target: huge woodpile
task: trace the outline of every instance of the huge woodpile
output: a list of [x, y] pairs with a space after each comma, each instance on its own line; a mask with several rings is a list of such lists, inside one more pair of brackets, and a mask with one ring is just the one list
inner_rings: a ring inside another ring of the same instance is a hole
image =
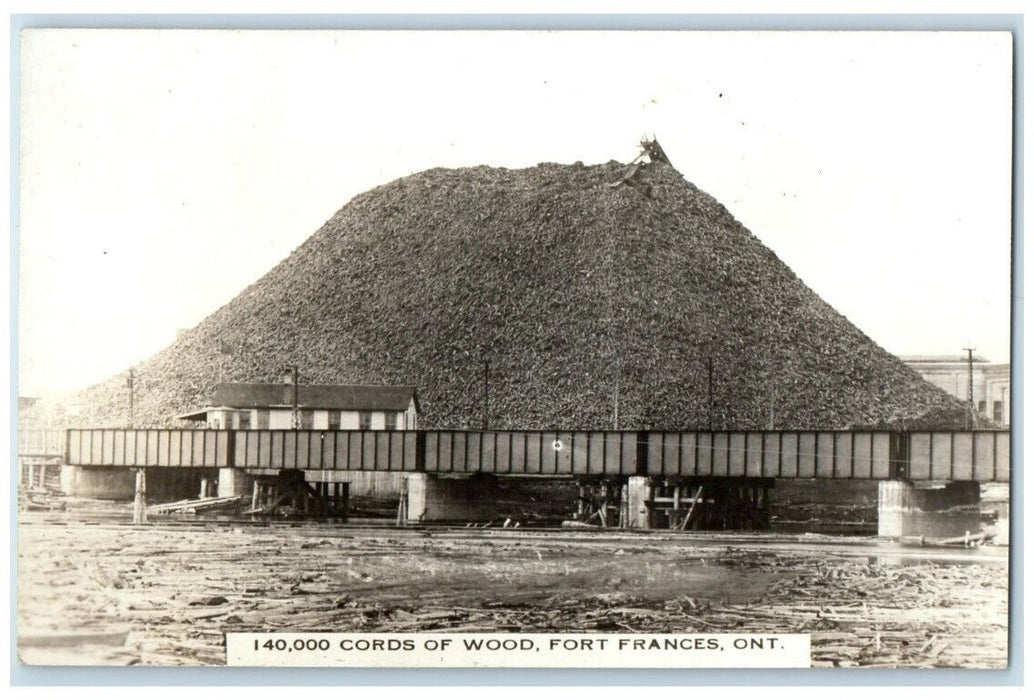
[[[825, 303], [713, 198], [695, 187], [663, 160], [632, 166], [615, 162], [595, 166], [546, 164], [519, 170], [484, 167], [427, 170], [356, 196], [285, 260], [166, 349], [136, 368], [135, 424], [176, 425], [173, 415], [206, 405], [218, 381], [276, 381], [284, 364], [298, 364], [305, 383], [409, 384], [418, 386], [425, 427], [480, 427], [484, 419], [496, 428], [610, 428], [616, 408], [620, 428], [837, 429], [856, 427], [965, 427], [966, 407], [922, 379]], [[80, 423], [111, 426], [128, 424], [128, 392], [123, 375], [83, 391]]]

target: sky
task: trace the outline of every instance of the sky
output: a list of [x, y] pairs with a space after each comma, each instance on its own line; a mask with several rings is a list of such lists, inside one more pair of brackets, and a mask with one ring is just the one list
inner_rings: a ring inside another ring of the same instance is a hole
[[1012, 125], [1011, 38], [1005, 33], [503, 32], [334, 32], [133, 30], [28, 30], [22, 33], [19, 71], [18, 365], [19, 395], [57, 396], [125, 371], [173, 342], [176, 330], [193, 327], [284, 258], [355, 195], [391, 180], [432, 167], [631, 161], [643, 136], [656, 137], [684, 177], [717, 198], [811, 288], [879, 344], [894, 354], [960, 354], [965, 346], [995, 362], [1009, 360]]

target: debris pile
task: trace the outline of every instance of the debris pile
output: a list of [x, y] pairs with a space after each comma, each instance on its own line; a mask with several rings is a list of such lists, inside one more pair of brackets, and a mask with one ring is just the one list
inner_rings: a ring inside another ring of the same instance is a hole
[[[204, 405], [219, 381], [276, 381], [284, 363], [298, 364], [304, 382], [418, 385], [425, 427], [481, 427], [488, 379], [488, 424], [502, 428], [610, 428], [617, 410], [620, 428], [807, 429], [965, 427], [966, 406], [923, 380], [819, 298], [716, 200], [682, 178], [657, 147], [648, 162], [536, 166], [517, 170], [486, 167], [435, 169], [405, 177], [355, 197], [285, 260], [166, 349], [136, 368], [135, 417], [137, 425], [175, 425], [174, 415]], [[80, 424], [127, 425], [130, 389], [119, 376], [82, 393]]]

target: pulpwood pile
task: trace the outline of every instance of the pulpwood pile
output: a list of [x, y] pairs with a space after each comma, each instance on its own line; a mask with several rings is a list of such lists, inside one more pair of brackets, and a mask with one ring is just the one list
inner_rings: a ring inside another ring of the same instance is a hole
[[[664, 161], [642, 164], [631, 173], [625, 164], [612, 162], [595, 166], [545, 164], [522, 170], [490, 168], [436, 169], [409, 176], [355, 197], [286, 260], [137, 370], [135, 421], [140, 425], [168, 424], [174, 414], [205, 404], [219, 381], [274, 381], [284, 363], [299, 364], [304, 382], [418, 385], [425, 427], [481, 426], [487, 361], [490, 426], [505, 428], [610, 428], [616, 393], [622, 428], [686, 429], [905, 427], [964, 427], [964, 405], [930, 385], [827, 305], [713, 198], [695, 187]], [[84, 392], [81, 423], [124, 424], [128, 421], [128, 390], [121, 376]]]
[[1007, 659], [1008, 615], [1008, 570], [1004, 563], [905, 562], [827, 552], [833, 541], [811, 537], [812, 547], [728, 546], [651, 538], [602, 539], [598, 537], [484, 532], [436, 533], [312, 529], [267, 529], [76, 528], [22, 523], [19, 532], [19, 634], [130, 632], [125, 645], [19, 650], [27, 663], [224, 664], [223, 634], [235, 631], [415, 632], [750, 633], [810, 633], [815, 666], [1003, 667]]

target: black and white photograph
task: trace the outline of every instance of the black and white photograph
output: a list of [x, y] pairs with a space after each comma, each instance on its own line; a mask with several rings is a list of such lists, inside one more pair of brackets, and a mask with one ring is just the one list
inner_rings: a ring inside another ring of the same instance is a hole
[[24, 28], [17, 36], [16, 296], [16, 637], [21, 666], [1005, 669], [1009, 667], [1012, 434], [1015, 35], [1007, 31], [671, 31]]

